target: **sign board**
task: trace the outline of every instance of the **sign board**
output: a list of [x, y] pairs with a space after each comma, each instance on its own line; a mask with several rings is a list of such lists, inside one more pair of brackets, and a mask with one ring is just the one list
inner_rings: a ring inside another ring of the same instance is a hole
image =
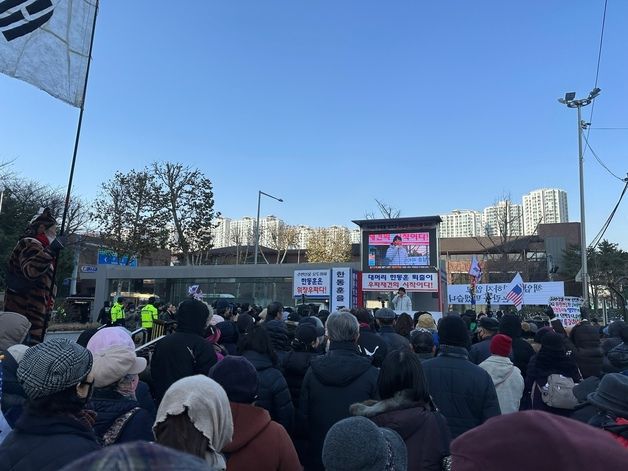
[[560, 319], [565, 328], [575, 326], [580, 320], [580, 309], [583, 303], [582, 298], [578, 297], [557, 296], [550, 298], [549, 303], [558, 319]]
[[113, 251], [108, 249], [100, 248], [98, 251], [98, 265], [122, 265], [132, 267], [137, 267], [138, 265], [136, 257], [133, 257], [129, 263], [127, 255], [119, 259], [117, 253]]
[[438, 273], [364, 273], [362, 276], [362, 287], [363, 291], [396, 291], [401, 287], [405, 288], [407, 292], [438, 292]]
[[330, 304], [331, 312], [335, 312], [342, 308], [352, 309], [352, 301], [353, 294], [352, 289], [352, 270], [349, 268], [333, 268], [331, 272], [331, 289]]
[[326, 298], [330, 297], [331, 274], [331, 270], [327, 269], [328, 270], [298, 270], [294, 272], [293, 279], [293, 297], [297, 298], [304, 295], [311, 298]]
[[80, 271], [83, 273], [95, 273], [98, 271], [98, 267], [93, 265], [83, 265], [82, 267], [81, 265]]
[[[523, 305], [548, 305], [551, 297], [560, 297], [564, 296], [564, 282], [531, 282], [529, 283], [524, 283], [524, 288]], [[510, 283], [495, 283], [491, 284], [480, 284], [476, 285], [476, 304], [485, 304], [486, 294], [491, 294], [491, 305], [513, 305], [512, 301], [506, 299], [507, 289]], [[447, 287], [447, 304], [451, 305], [456, 304], [471, 304], [470, 284], [449, 284]]]

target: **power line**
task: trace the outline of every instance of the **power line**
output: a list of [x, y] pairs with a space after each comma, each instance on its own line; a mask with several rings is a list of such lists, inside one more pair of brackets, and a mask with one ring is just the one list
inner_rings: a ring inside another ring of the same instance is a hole
[[628, 127], [593, 127], [591, 128], [588, 129], [603, 130], [628, 130]]
[[592, 241], [588, 247], [594, 250], [602, 239], [612, 220], [628, 188], [628, 178], [624, 179], [625, 185], [621, 194], [615, 206], [604, 224], [601, 229], [596, 236]]
[[617, 175], [608, 168], [605, 164], [598, 156], [590, 145], [588, 140], [588, 136], [583, 136], [585, 140], [586, 144], [586, 145], [590, 150], [593, 155], [600, 165], [612, 176], [620, 181], [624, 182], [625, 180]]
[[[602, 52], [604, 35], [605, 27], [605, 23], [607, 10], [608, 0], [605, 0], [602, 21], [598, 52], [595, 81], [594, 89], [598, 87], [598, 83]], [[592, 101], [591, 108], [588, 123], [592, 123], [593, 116], [595, 107], [595, 100]], [[591, 130], [590, 126], [587, 130], [587, 140]], [[583, 158], [586, 153], [586, 147], [583, 154]]]

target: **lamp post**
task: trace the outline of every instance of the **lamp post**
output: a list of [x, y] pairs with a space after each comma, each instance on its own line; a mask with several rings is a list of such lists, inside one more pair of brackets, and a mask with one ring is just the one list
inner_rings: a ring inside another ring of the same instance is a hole
[[0, 185], [0, 215], [2, 211], [4, 193], [5, 191], [5, 187], [1, 182]]
[[257, 214], [255, 230], [255, 245], [254, 264], [258, 264], [259, 240], [260, 209], [261, 203], [261, 196], [263, 195], [276, 200], [283, 203], [283, 199], [274, 196], [264, 192], [260, 190], [258, 193]]
[[594, 99], [598, 96], [601, 90], [595, 87], [589, 94], [588, 98], [576, 99], [576, 92], [570, 92], [566, 93], [564, 98], [559, 98], [558, 101], [568, 107], [577, 109], [579, 154], [579, 173], [580, 195], [581, 235], [581, 262], [582, 266], [581, 270], [583, 301], [583, 305], [588, 306], [589, 302], [588, 285], [587, 250], [586, 239], [585, 216], [584, 185], [583, 162], [582, 132], [591, 124], [581, 120], [581, 108], [592, 103]]

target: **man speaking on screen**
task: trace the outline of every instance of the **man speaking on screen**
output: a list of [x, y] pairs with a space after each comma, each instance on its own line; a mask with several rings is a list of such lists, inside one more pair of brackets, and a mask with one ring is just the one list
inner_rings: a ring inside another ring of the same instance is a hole
[[408, 264], [408, 253], [406, 248], [402, 244], [402, 237], [399, 235], [395, 235], [393, 239], [392, 243], [388, 248], [386, 252], [385, 258], [389, 266], [402, 266]]

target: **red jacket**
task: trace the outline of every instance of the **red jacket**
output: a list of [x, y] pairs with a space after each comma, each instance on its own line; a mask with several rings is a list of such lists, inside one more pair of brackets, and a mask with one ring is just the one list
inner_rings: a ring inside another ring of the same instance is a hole
[[230, 402], [234, 427], [233, 439], [222, 451], [227, 459], [227, 471], [248, 471], [252, 470], [261, 471], [301, 471], [302, 467], [293, 444], [286, 430], [279, 424], [271, 420], [269, 413], [264, 409], [251, 405]]

